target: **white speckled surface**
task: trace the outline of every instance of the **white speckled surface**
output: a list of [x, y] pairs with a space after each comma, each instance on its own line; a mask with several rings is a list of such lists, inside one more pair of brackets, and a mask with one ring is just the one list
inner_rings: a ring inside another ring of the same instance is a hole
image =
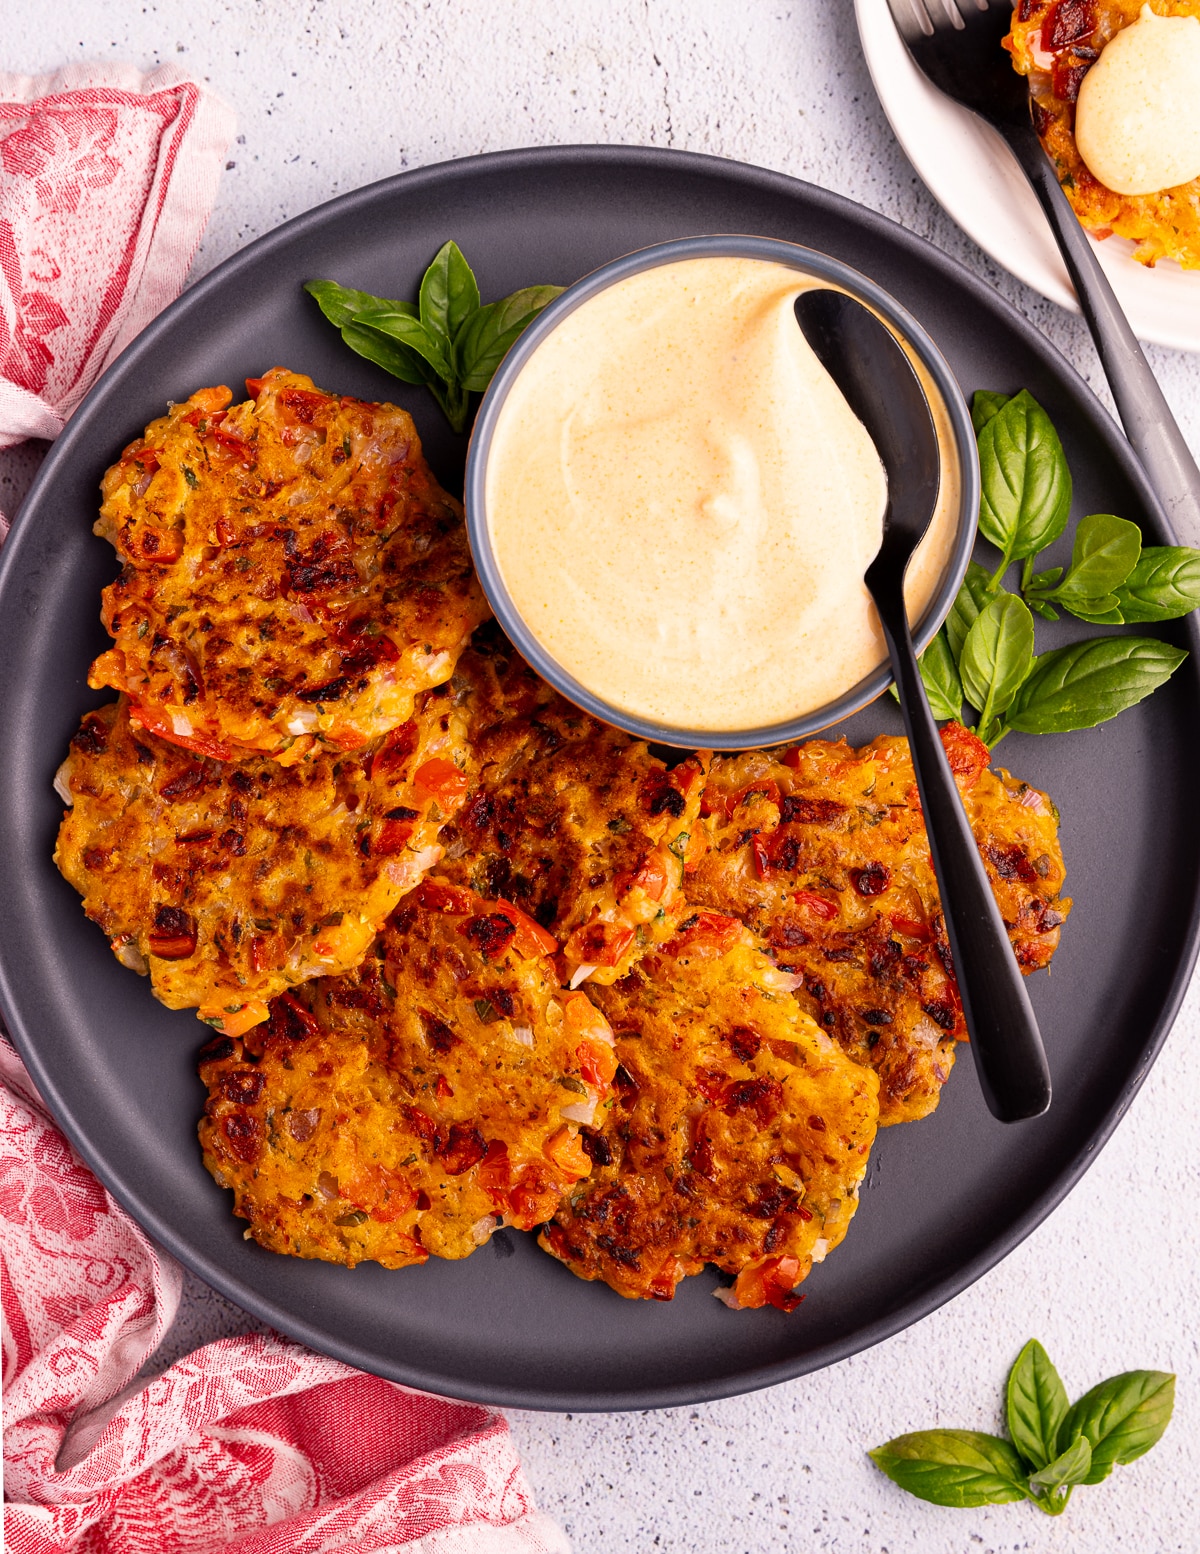
[[[664, 1413], [608, 1416], [513, 1414], [512, 1421], [541, 1503], [567, 1526], [577, 1549], [868, 1554], [977, 1554], [1013, 1550], [1196, 1554], [1200, 1547], [1200, 1383], [1195, 1314], [1200, 1298], [1194, 1204], [1200, 1191], [1195, 1115], [1200, 1088], [1200, 1002], [1194, 990], [1167, 1048], [1119, 1131], [1084, 1182], [1027, 1242], [969, 1291], [906, 1333], [827, 1372], [745, 1398]], [[515, 145], [589, 141], [654, 143], [742, 158], [815, 181], [900, 220], [985, 276], [1051, 338], [1100, 392], [1103, 379], [1082, 323], [1023, 288], [983, 256], [935, 206], [891, 137], [860, 58], [849, 0], [687, 0], [585, 0], [536, 8], [509, 0], [218, 0], [104, 4], [92, 0], [6, 0], [2, 67], [34, 73], [77, 59], [174, 60], [210, 82], [238, 109], [239, 137], [195, 271], [198, 275], [253, 237], [330, 196], [410, 166]], [[866, 1460], [864, 1449], [905, 1430], [941, 1423], [993, 1430], [1006, 1367], [1029, 1335], [1041, 1336], [1075, 1394], [1113, 1371], [1140, 1366], [1177, 1370], [1181, 1394], [1174, 1424], [1154, 1454], [1077, 1497], [1057, 1523], [1023, 1504], [969, 1512], [926, 1507], [894, 1490]], [[237, 1310], [193, 1279], [163, 1361], [248, 1322]], [[1200, 449], [1200, 375], [1195, 357], [1151, 347], [1150, 358], [1193, 446]], [[41, 452], [27, 448], [0, 460], [0, 507], [12, 512]]]

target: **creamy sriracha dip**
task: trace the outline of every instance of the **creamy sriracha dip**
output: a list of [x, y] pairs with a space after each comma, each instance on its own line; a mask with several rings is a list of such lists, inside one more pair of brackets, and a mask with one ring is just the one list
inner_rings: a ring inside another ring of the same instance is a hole
[[[888, 656], [862, 576], [880, 546], [887, 480], [872, 441], [804, 339], [793, 313], [796, 296], [820, 282], [780, 263], [718, 255], [678, 261], [633, 274], [584, 301], [540, 343], [518, 374], [497, 417], [487, 463], [485, 497], [488, 531], [499, 572], [518, 612], [552, 658], [581, 684], [617, 709], [677, 729], [735, 732], [763, 728], [818, 710], [854, 687]], [[955, 533], [957, 492], [944, 475], [934, 522], [908, 572], [908, 603], [913, 621], [922, 615], [947, 565]], [[946, 466], [952, 444], [946, 414], [924, 373]]]
[[1200, 20], [1193, 16], [1158, 17], [1147, 3], [1134, 23], [1115, 34], [1081, 82], [1076, 113], [1075, 138], [1081, 158], [1098, 181], [1116, 193], [1133, 196], [1154, 193], [1174, 187], [1200, 176]]

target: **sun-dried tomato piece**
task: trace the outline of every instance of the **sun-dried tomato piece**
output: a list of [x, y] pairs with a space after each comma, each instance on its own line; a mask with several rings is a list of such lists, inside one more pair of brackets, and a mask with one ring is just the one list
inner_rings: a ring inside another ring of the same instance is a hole
[[223, 1076], [219, 1086], [220, 1093], [232, 1104], [245, 1105], [253, 1105], [259, 1100], [265, 1083], [263, 1074], [254, 1068], [229, 1072]]
[[858, 894], [866, 898], [877, 896], [887, 889], [891, 879], [891, 871], [880, 862], [872, 861], [861, 869], [854, 869], [850, 871], [852, 881]]
[[183, 908], [161, 905], [155, 911], [154, 927], [148, 937], [150, 953], [161, 959], [175, 960], [187, 958], [194, 953], [197, 945], [197, 935], [194, 920]]
[[1056, 0], [1043, 23], [1041, 36], [1043, 48], [1049, 52], [1055, 52], [1071, 44], [1080, 42], [1094, 34], [1097, 23], [1096, 10], [1093, 0]]
[[461, 930], [487, 960], [493, 960], [506, 950], [516, 934], [516, 928], [509, 916], [502, 912], [493, 912], [472, 917]]
[[320, 1027], [314, 1016], [290, 993], [284, 993], [272, 1001], [268, 1037], [292, 1042], [320, 1036]]
[[448, 1175], [461, 1175], [481, 1161], [487, 1153], [488, 1145], [478, 1129], [466, 1123], [453, 1123], [449, 1129], [445, 1139], [435, 1146], [435, 1151]]
[[939, 733], [952, 772], [961, 791], [969, 791], [989, 764], [990, 754], [988, 748], [973, 732], [956, 722], [951, 722], [942, 726]]
[[222, 1119], [221, 1128], [233, 1154], [245, 1164], [252, 1164], [259, 1158], [264, 1133], [262, 1119], [243, 1111], [237, 1111], [229, 1114]]
[[722, 1110], [731, 1115], [744, 1111], [752, 1113], [760, 1127], [765, 1128], [777, 1117], [783, 1106], [783, 1096], [782, 1087], [779, 1080], [769, 1075], [732, 1083], [725, 1092], [721, 1101]]

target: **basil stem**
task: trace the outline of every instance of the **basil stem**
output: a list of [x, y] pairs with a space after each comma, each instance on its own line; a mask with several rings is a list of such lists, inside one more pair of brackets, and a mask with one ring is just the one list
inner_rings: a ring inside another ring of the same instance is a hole
[[1081, 1435], [1076, 1437], [1071, 1446], [1043, 1468], [1028, 1477], [1028, 1486], [1040, 1508], [1050, 1515], [1060, 1515], [1065, 1509], [1074, 1486], [1086, 1482], [1091, 1466], [1091, 1447], [1086, 1439]]

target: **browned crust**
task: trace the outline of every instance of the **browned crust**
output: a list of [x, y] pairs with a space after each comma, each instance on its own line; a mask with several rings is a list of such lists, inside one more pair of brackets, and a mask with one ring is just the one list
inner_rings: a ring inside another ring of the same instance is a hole
[[[777, 756], [763, 751], [715, 760], [705, 790], [703, 832], [709, 851], [689, 861], [688, 896], [697, 903], [737, 916], [763, 938], [777, 963], [795, 973], [805, 1005], [848, 1054], [880, 1075], [880, 1124], [914, 1120], [934, 1110], [965, 1030], [907, 741], [883, 735], [857, 751], [844, 742], [814, 741]], [[1071, 904], [1060, 897], [1065, 874], [1054, 808], [1046, 795], [987, 766], [988, 749], [960, 725], [947, 725], [942, 733], [1015, 954], [1025, 973], [1049, 963]]]
[[704, 759], [692, 758], [670, 769], [641, 742], [593, 718], [563, 699], [532, 671], [494, 627], [479, 632], [456, 672], [452, 688], [466, 712], [473, 750], [472, 785], [463, 808], [445, 834], [445, 877], [471, 886], [485, 896], [511, 900], [555, 936], [562, 946], [561, 973], [565, 983], [587, 975], [592, 982], [611, 982], [624, 973], [647, 948], [668, 938], [688, 908], [682, 891], [683, 857], [698, 814]]
[[149, 972], [155, 995], [171, 1008], [196, 1007], [207, 1021], [231, 1033], [266, 1017], [266, 1000], [303, 980], [348, 969], [363, 955], [390, 911], [439, 859], [438, 828], [460, 798], [466, 780], [449, 778], [466, 760], [461, 720], [448, 697], [424, 692], [416, 716], [368, 753], [320, 756], [287, 768], [262, 756], [234, 764], [205, 758], [133, 727], [125, 698], [85, 716], [59, 776], [74, 800], [60, 827], [55, 859], [124, 964]]
[[275, 1002], [271, 1022], [242, 1040], [219, 1039], [203, 1052], [199, 1072], [210, 1094], [199, 1131], [207, 1169], [236, 1195], [234, 1212], [248, 1220], [252, 1237], [268, 1249], [350, 1265], [369, 1258], [395, 1268], [433, 1256], [456, 1259], [470, 1255], [503, 1221], [526, 1229], [547, 1218], [571, 1183], [591, 1169], [578, 1122], [565, 1119], [561, 1108], [604, 1104], [609, 1080], [598, 1081], [597, 1062], [611, 1078], [611, 1035], [583, 993], [561, 993], [548, 960], [518, 950], [519, 936], [498, 926], [488, 903], [466, 891], [429, 883], [396, 911], [363, 964], [345, 976], [325, 978]]
[[163, 736], [227, 760], [259, 752], [296, 760], [317, 743], [336, 750], [358, 749], [411, 717], [414, 695], [447, 679], [472, 630], [488, 613], [472, 569], [460, 505], [433, 480], [410, 416], [399, 408], [322, 393], [303, 375], [275, 368], [258, 383], [256, 398], [231, 407], [228, 388], [202, 390], [149, 426], [105, 475], [98, 532], [113, 543], [124, 566], [120, 578], [104, 591], [102, 616], [116, 643], [93, 664], [89, 683], [128, 692], [135, 720]]
[[627, 1298], [671, 1299], [679, 1280], [709, 1262], [736, 1276], [735, 1297], [742, 1306], [776, 1305], [787, 1311], [799, 1303], [792, 1290], [847, 1231], [874, 1134], [877, 1114], [875, 1075], [847, 1060], [786, 991], [786, 983], [739, 925], [724, 923], [684, 935], [643, 960], [627, 978], [591, 993], [612, 1023], [619, 1057], [613, 1114], [604, 1136], [610, 1157], [572, 1191], [540, 1242], [584, 1279], [601, 1279]]

